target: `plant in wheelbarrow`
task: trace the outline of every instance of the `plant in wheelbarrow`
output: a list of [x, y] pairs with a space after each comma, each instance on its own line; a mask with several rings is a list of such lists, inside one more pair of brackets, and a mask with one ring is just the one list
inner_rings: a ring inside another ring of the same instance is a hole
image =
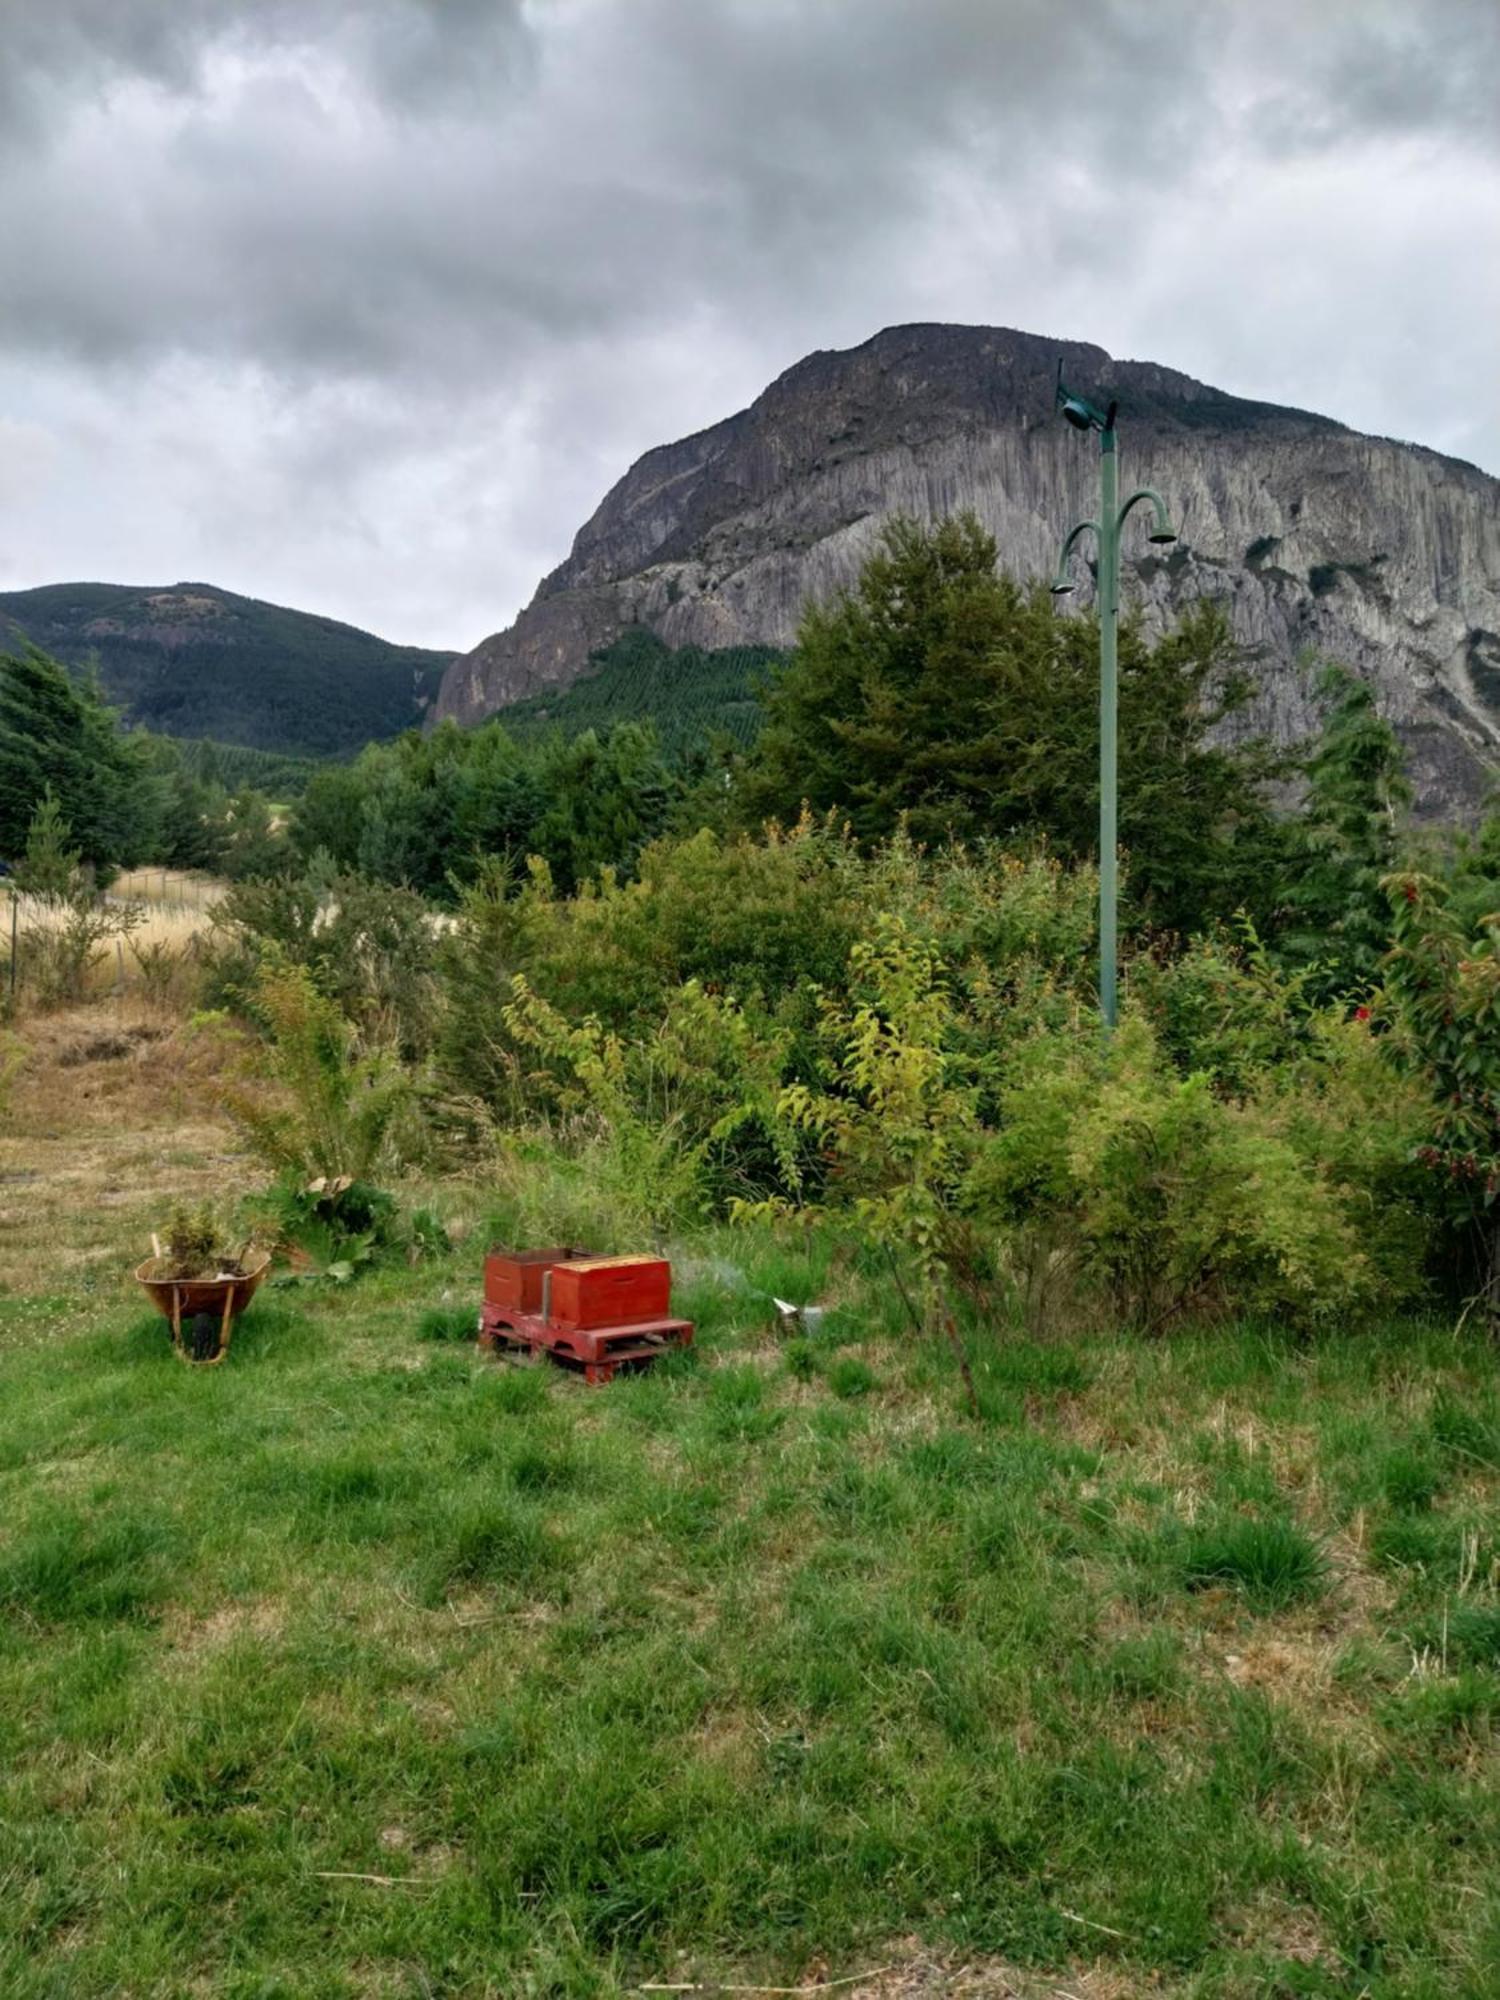
[[153, 1255], [139, 1266], [135, 1275], [170, 1326], [175, 1351], [182, 1360], [213, 1366], [226, 1357], [234, 1325], [249, 1303], [269, 1267], [270, 1253], [249, 1237], [235, 1244], [207, 1207], [192, 1210], [179, 1206], [172, 1211], [163, 1234], [152, 1234]]
[[344, 1284], [387, 1254], [402, 1254], [412, 1262], [447, 1249], [443, 1228], [426, 1210], [405, 1218], [376, 1177], [409, 1161], [421, 1138], [417, 1090], [392, 1051], [367, 1042], [304, 968], [273, 959], [261, 971], [254, 996], [266, 1035], [246, 1045], [241, 1077], [220, 1089], [221, 1101], [250, 1147], [277, 1177], [261, 1202], [266, 1228], [288, 1260], [287, 1282]]

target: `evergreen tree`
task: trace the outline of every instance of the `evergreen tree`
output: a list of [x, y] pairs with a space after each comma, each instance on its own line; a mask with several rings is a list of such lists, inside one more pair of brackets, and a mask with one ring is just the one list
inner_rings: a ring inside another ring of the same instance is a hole
[[222, 866], [228, 841], [229, 798], [221, 786], [204, 783], [180, 767], [168, 774], [157, 855], [164, 865], [215, 873]]
[[299, 855], [307, 859], [319, 851], [329, 856], [339, 868], [350, 869], [356, 864], [359, 849], [363, 808], [366, 789], [361, 770], [363, 757], [355, 764], [328, 764], [316, 770], [293, 811], [289, 835]]
[[55, 795], [49, 786], [33, 813], [28, 830], [23, 858], [14, 871], [15, 886], [24, 894], [55, 900], [65, 897], [78, 880], [81, 858], [79, 851], [70, 846], [71, 831]]
[[224, 873], [234, 880], [258, 879], [284, 874], [295, 860], [294, 853], [284, 834], [275, 827], [269, 802], [259, 793], [246, 787], [229, 799], [224, 824], [224, 840], [220, 864]]
[[1500, 811], [1492, 801], [1491, 808], [1473, 835], [1460, 828], [1454, 837], [1447, 867], [1450, 902], [1455, 915], [1470, 931], [1477, 931], [1483, 922], [1500, 912]]
[[[904, 519], [889, 523], [853, 590], [805, 613], [792, 659], [770, 684], [765, 727], [737, 786], [738, 810], [751, 826], [771, 816], [794, 819], [803, 803], [845, 815], [859, 839], [873, 843], [903, 820], [920, 840], [1042, 837], [1065, 856], [1092, 857], [1098, 845], [1098, 623], [1093, 616], [1057, 617], [1047, 593], [997, 574], [995, 541], [967, 514], [928, 528]], [[1275, 827], [1261, 788], [1274, 763], [1261, 746], [1223, 747], [1210, 742], [1211, 729], [1249, 699], [1222, 611], [1201, 605], [1154, 649], [1129, 622], [1120, 630], [1119, 834], [1129, 870], [1129, 912], [1181, 930], [1263, 899]]]
[[1318, 682], [1326, 717], [1316, 746], [1305, 764], [1309, 790], [1303, 811], [1293, 828], [1277, 954], [1289, 966], [1316, 968], [1310, 989], [1322, 999], [1372, 986], [1390, 938], [1390, 906], [1381, 882], [1397, 866], [1405, 815], [1411, 796], [1399, 743], [1392, 725], [1378, 714], [1371, 689], [1338, 664], [1328, 664]]
[[534, 829], [534, 850], [547, 860], [558, 886], [569, 893], [606, 866], [623, 875], [632, 873], [643, 846], [665, 828], [675, 791], [674, 780], [661, 758], [654, 730], [649, 725], [621, 723], [601, 739], [592, 729], [554, 749], [542, 776], [549, 802]]
[[136, 863], [152, 850], [159, 828], [162, 795], [145, 738], [121, 732], [118, 720], [91, 685], [74, 683], [63, 666], [35, 648], [0, 655], [0, 854], [19, 853], [34, 811], [50, 788], [71, 828], [84, 861], [98, 870]]

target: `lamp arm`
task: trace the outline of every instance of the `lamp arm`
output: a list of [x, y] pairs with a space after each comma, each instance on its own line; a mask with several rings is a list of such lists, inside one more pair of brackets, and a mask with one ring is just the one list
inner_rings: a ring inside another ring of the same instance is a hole
[[1117, 521], [1117, 533], [1122, 531], [1127, 517], [1140, 502], [1149, 501], [1153, 507], [1158, 527], [1163, 528], [1169, 526], [1169, 516], [1164, 500], [1154, 488], [1143, 487], [1136, 490], [1125, 502], [1120, 510]]
[[1063, 578], [1068, 558], [1078, 538], [1091, 530], [1102, 541], [1102, 532], [1098, 523], [1092, 520], [1085, 520], [1074, 525], [1063, 542], [1058, 559], [1056, 574], [1059, 579]]

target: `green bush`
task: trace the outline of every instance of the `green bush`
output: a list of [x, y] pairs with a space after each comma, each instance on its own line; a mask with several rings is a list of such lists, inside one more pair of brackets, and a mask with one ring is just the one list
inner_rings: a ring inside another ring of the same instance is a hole
[[278, 962], [301, 968], [362, 1034], [417, 1058], [431, 1049], [439, 1009], [436, 914], [415, 893], [316, 864], [303, 873], [235, 881], [213, 913], [203, 953], [200, 998], [203, 1005], [269, 1025], [257, 991], [263, 974]]
[[1385, 987], [1376, 1011], [1390, 1025], [1395, 1049], [1425, 1099], [1423, 1127], [1413, 1153], [1426, 1172], [1433, 1200], [1451, 1224], [1449, 1275], [1455, 1289], [1471, 1287], [1492, 1329], [1500, 1332], [1500, 914], [1492, 911], [1468, 927], [1451, 904], [1446, 885], [1411, 872], [1387, 878], [1395, 942], [1384, 963]]
[[244, 1079], [221, 1089], [222, 1101], [247, 1142], [270, 1169], [302, 1185], [318, 1181], [364, 1182], [399, 1154], [399, 1121], [412, 1105], [412, 1082], [387, 1053], [366, 1048], [338, 1008], [316, 988], [306, 968], [274, 960], [262, 970], [253, 991], [257, 1010], [270, 1026], [269, 1040], [249, 1050]]
[[[1422, 1084], [1404, 1077], [1367, 1020], [1310, 1004], [1303, 977], [1280, 974], [1250, 931], [1139, 961], [1121, 1030], [1101, 1040], [1083, 957], [1092, 922], [1093, 878], [1047, 859], [956, 849], [929, 858], [904, 839], [862, 856], [835, 830], [807, 823], [761, 844], [698, 837], [651, 851], [637, 880], [560, 903], [539, 869], [518, 898], [472, 897], [444, 954], [451, 974], [445, 1066], [516, 1122], [546, 1114], [573, 1143], [605, 1204], [654, 1228], [731, 1209], [745, 1215], [822, 1207], [844, 1214], [880, 1254], [900, 1253], [918, 1317], [954, 1335], [949, 1276], [991, 1304], [1008, 1289], [1033, 1327], [1089, 1304], [1146, 1330], [1232, 1309], [1321, 1324], [1420, 1294], [1431, 1227], [1412, 1153], [1425, 1114]], [[736, 889], [754, 889], [755, 921], [734, 906]]]
[[1125, 1321], [1153, 1330], [1195, 1313], [1231, 1308], [1317, 1320], [1363, 1311], [1420, 1290], [1425, 1233], [1421, 1217], [1401, 1196], [1410, 1145], [1409, 1099], [1369, 1052], [1361, 1028], [1330, 1025], [1311, 1043], [1306, 1063], [1261, 1071], [1253, 1096], [1225, 1098], [1204, 1071], [1180, 1075], [1145, 1019], [1129, 1012], [1114, 1039], [1101, 1044], [1091, 1023], [1035, 1036], [1016, 1050], [1000, 1098], [999, 1126], [982, 1138], [960, 1199], [975, 1215], [1047, 1250], [1064, 1243], [1083, 1277]]
[[709, 998], [724, 997], [788, 1035], [791, 1072], [811, 1076], [819, 1064], [818, 997], [846, 991], [853, 949], [886, 916], [901, 917], [912, 933], [930, 941], [948, 976], [976, 1006], [975, 1033], [989, 1036], [996, 1011], [1026, 992], [1041, 1006], [1049, 989], [1086, 977], [1095, 878], [1042, 855], [1019, 856], [988, 847], [926, 855], [903, 836], [864, 856], [836, 824], [805, 819], [790, 830], [722, 839], [707, 831], [647, 848], [631, 883], [605, 876], [570, 899], [558, 896], [546, 867], [534, 861], [518, 893], [504, 868], [490, 868], [467, 894], [440, 953], [445, 1000], [439, 1065], [451, 1086], [515, 1117], [536, 1106], [508, 1013], [514, 976], [571, 1022], [590, 1018], [626, 1040], [646, 1038], [664, 1018], [671, 995], [691, 981]]

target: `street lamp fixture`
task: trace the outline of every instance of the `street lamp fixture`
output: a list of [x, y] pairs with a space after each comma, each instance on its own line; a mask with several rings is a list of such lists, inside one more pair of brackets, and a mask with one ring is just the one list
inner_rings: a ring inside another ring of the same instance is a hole
[[1106, 1029], [1112, 1031], [1117, 1018], [1118, 845], [1117, 709], [1118, 691], [1117, 647], [1120, 539], [1126, 519], [1139, 503], [1149, 503], [1154, 517], [1148, 540], [1162, 546], [1178, 539], [1161, 496], [1153, 488], [1136, 489], [1121, 507], [1117, 499], [1118, 461], [1115, 426], [1117, 404], [1112, 400], [1105, 410], [1063, 384], [1059, 360], [1055, 400], [1058, 411], [1075, 429], [1100, 433], [1101, 503], [1099, 518], [1076, 523], [1063, 542], [1050, 592], [1059, 598], [1075, 588], [1067, 575], [1068, 558], [1081, 536], [1092, 533], [1098, 550], [1097, 583], [1100, 629], [1100, 1010]]

